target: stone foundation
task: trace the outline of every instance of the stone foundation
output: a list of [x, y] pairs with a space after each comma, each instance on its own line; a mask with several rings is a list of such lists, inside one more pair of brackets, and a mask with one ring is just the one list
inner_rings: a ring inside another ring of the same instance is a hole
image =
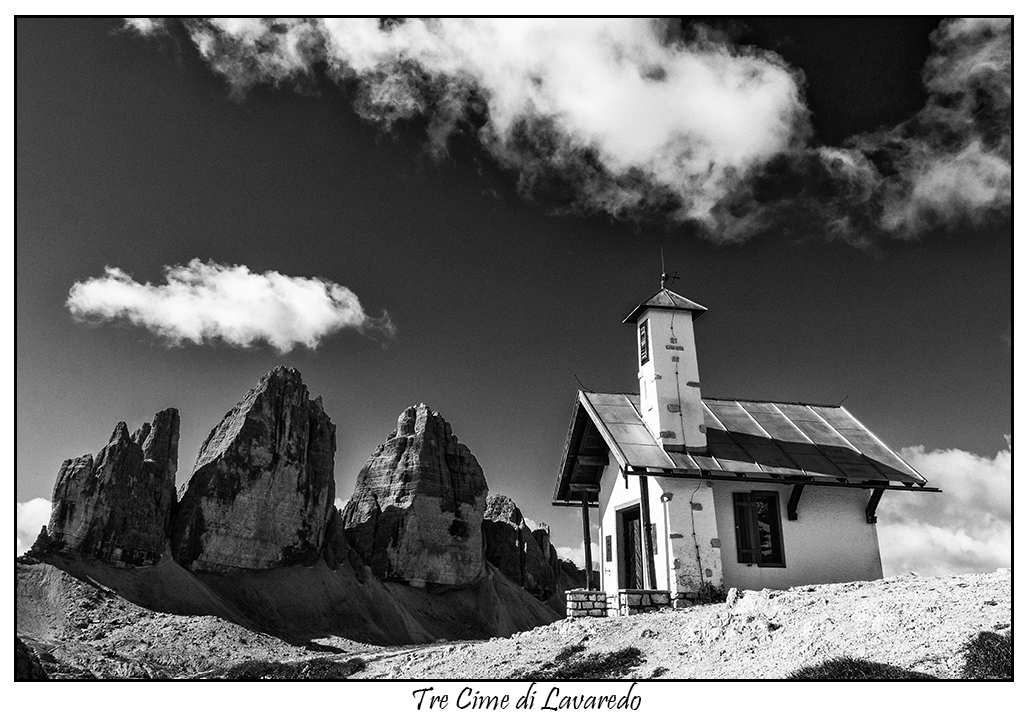
[[607, 597], [605, 592], [600, 590], [575, 589], [566, 592], [566, 617], [605, 617], [607, 613]]
[[698, 599], [699, 597], [697, 592], [678, 592], [672, 595], [672, 603], [673, 607], [678, 609], [691, 607], [698, 603]]
[[662, 590], [620, 589], [618, 593], [618, 600], [617, 615], [632, 615], [671, 607], [670, 591]]
[[609, 594], [600, 590], [574, 589], [566, 592], [566, 617], [597, 617], [625, 615], [631, 615], [673, 607], [688, 607], [695, 604], [697, 595], [693, 593], [677, 593], [674, 600], [668, 590], [621, 589], [615, 594]]

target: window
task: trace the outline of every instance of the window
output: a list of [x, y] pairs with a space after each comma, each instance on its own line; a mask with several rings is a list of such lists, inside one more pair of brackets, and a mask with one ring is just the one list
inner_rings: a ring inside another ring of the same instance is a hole
[[657, 547], [657, 539], [656, 524], [651, 522], [650, 527], [650, 536], [653, 556], [658, 554]]
[[640, 364], [642, 366], [649, 362], [648, 326], [648, 321], [647, 319], [639, 325]]
[[757, 565], [761, 567], [785, 567], [778, 493], [755, 491], [748, 493], [733, 493], [734, 505], [735, 529], [737, 542], [738, 562]]
[[612, 539], [610, 535], [606, 535], [605, 538], [605, 562], [612, 562]]

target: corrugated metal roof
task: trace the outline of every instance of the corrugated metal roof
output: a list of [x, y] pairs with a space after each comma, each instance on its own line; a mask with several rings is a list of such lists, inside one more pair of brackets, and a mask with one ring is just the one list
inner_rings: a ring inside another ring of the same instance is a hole
[[[674, 475], [704, 475], [712, 477], [750, 477], [787, 482], [811, 480], [826, 484], [902, 487], [924, 487], [926, 480], [842, 407], [744, 400], [703, 399], [707, 446], [703, 452], [667, 453], [652, 435], [642, 419], [637, 394], [583, 392], [579, 393], [570, 435], [582, 433], [588, 420], [593, 424], [623, 469], [652, 471]], [[571, 502], [569, 485], [574, 464], [568, 439], [555, 495], [555, 502]]]
[[701, 305], [664, 288], [637, 307], [624, 319], [623, 323], [635, 323], [640, 314], [645, 310], [649, 308], [694, 312], [694, 319], [708, 309]]

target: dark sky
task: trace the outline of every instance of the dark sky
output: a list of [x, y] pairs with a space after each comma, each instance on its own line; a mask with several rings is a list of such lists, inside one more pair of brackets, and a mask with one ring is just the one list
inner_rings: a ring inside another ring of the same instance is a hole
[[[16, 142], [17, 501], [49, 496], [62, 459], [98, 451], [119, 419], [135, 427], [169, 405], [182, 412], [179, 483], [187, 480], [202, 439], [264, 372], [279, 364], [297, 367], [338, 426], [337, 497], [347, 499], [361, 467], [407, 406], [423, 401], [442, 414], [482, 464], [491, 491], [511, 496], [529, 518], [552, 525], [557, 545], [577, 545], [579, 515], [549, 506], [579, 378], [590, 389], [637, 392], [634, 331], [620, 321], [658, 288], [659, 256], [683, 278], [671, 288], [710, 309], [696, 325], [703, 396], [842, 403], [892, 448], [921, 445], [989, 455], [1002, 449], [1011, 428], [1012, 232], [1009, 221], [963, 222], [912, 238], [884, 238], [862, 249], [817, 228], [769, 231], [736, 245], [708, 241], [691, 224], [619, 220], [567, 212], [519, 196], [513, 177], [473, 147], [460, 147], [441, 161], [426, 151], [423, 124], [402, 122], [389, 133], [355, 116], [351, 98], [326, 79], [315, 78], [304, 92], [260, 85], [237, 101], [182, 34], [155, 40], [119, 32], [116, 20], [17, 20], [16, 25]], [[387, 311], [399, 331], [392, 340], [342, 330], [313, 350], [298, 348], [283, 356], [265, 345], [241, 350], [224, 344], [172, 346], [135, 326], [75, 322], [65, 304], [70, 287], [115, 265], [139, 281], [161, 282], [163, 268], [196, 258], [296, 276], [319, 276], [352, 289], [371, 315]], [[920, 76], [938, 19], [819, 19], [709, 20], [738, 43], [770, 49], [803, 73], [815, 144], [834, 145], [910, 118], [927, 100]]]

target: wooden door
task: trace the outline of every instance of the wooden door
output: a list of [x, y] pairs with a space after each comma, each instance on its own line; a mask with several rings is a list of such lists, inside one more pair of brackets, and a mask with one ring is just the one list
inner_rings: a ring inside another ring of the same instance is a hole
[[623, 583], [622, 587], [629, 589], [643, 589], [644, 585], [640, 508], [636, 507], [621, 511], [623, 556], [621, 556]]

